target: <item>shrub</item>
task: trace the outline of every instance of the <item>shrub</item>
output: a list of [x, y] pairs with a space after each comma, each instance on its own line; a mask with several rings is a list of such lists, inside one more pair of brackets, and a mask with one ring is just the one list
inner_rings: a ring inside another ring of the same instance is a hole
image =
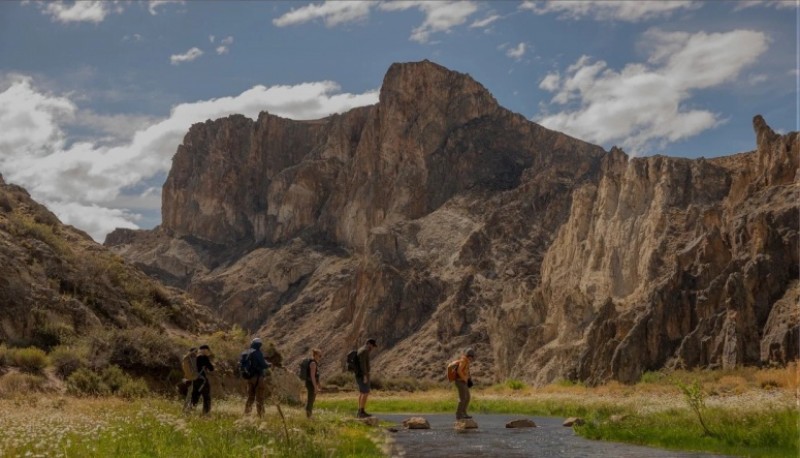
[[353, 386], [355, 383], [353, 374], [348, 372], [341, 372], [325, 379], [325, 384], [340, 387], [340, 388]]
[[0, 344], [0, 367], [10, 364], [9, 357], [10, 350], [8, 348], [5, 344]]
[[664, 380], [666, 376], [664, 373], [655, 371], [647, 371], [642, 373], [640, 377], [639, 383], [650, 384], [656, 383], [660, 382]]
[[21, 348], [10, 350], [10, 362], [12, 366], [15, 366], [26, 372], [33, 373], [40, 373], [48, 364], [47, 354], [41, 349], [34, 347], [30, 347], [26, 348]]
[[101, 378], [103, 382], [109, 389], [113, 393], [118, 392], [122, 386], [133, 380], [116, 365], [115, 364], [104, 369], [101, 374]]
[[141, 398], [149, 394], [149, 388], [143, 379], [138, 378], [136, 379], [128, 379], [119, 389], [117, 393], [119, 396], [125, 399], [132, 399]]
[[102, 395], [106, 395], [110, 393], [110, 389], [103, 381], [100, 375], [86, 368], [80, 368], [68, 377], [66, 381], [67, 388], [67, 392], [76, 396], [89, 395], [97, 396]]
[[66, 380], [66, 378], [78, 369], [87, 365], [86, 359], [83, 353], [78, 349], [73, 347], [57, 346], [49, 355], [50, 361], [54, 368], [57, 375]]
[[14, 395], [26, 394], [32, 392], [39, 392], [44, 391], [44, 387], [46, 383], [46, 378], [39, 376], [25, 373], [11, 372], [0, 378], [0, 395], [8, 397]]
[[510, 379], [505, 382], [507, 387], [513, 390], [521, 390], [527, 387], [527, 385], [522, 381], [514, 379]]

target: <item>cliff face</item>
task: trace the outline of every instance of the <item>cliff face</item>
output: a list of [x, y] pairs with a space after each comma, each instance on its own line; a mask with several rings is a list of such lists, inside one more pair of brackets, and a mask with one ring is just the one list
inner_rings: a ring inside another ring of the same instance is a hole
[[150, 328], [160, 330], [171, 329], [181, 332], [200, 332], [215, 329], [219, 322], [206, 308], [197, 304], [180, 291], [162, 286], [137, 269], [95, 242], [86, 234], [69, 226], [62, 225], [55, 215], [33, 200], [24, 189], [4, 182], [0, 175], [0, 342], [17, 346], [35, 345], [47, 348], [110, 328]]
[[384, 80], [378, 104], [316, 121], [291, 121], [263, 113], [256, 122], [237, 115], [193, 126], [179, 148], [163, 192], [164, 225], [152, 231], [117, 230], [105, 243], [161, 280], [186, 288], [195, 299], [216, 309], [224, 317], [273, 338], [292, 360], [311, 346], [323, 347], [331, 358], [341, 358], [358, 340], [374, 335], [382, 345], [375, 364], [385, 373], [441, 379], [442, 363], [467, 344], [479, 348], [478, 376], [490, 379], [520, 377], [539, 384], [563, 377], [595, 383], [609, 378], [634, 381], [644, 371], [669, 366], [732, 366], [798, 358], [798, 134], [776, 135], [759, 116], [754, 121], [758, 150], [720, 159], [633, 158], [548, 130], [500, 107], [486, 89], [469, 77], [426, 62], [392, 65]]

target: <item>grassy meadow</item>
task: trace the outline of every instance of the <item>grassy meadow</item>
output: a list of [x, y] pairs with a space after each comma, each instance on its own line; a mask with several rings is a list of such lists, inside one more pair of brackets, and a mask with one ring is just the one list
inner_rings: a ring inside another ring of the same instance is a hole
[[[323, 383], [332, 387], [338, 385], [338, 392], [326, 392], [318, 397], [314, 420], [307, 420], [301, 407], [282, 405], [280, 411], [272, 404], [263, 419], [242, 416], [243, 400], [240, 395], [215, 396], [211, 415], [184, 414], [175, 396], [150, 392], [143, 380], [132, 377], [113, 365], [97, 370], [80, 367], [64, 377], [64, 355], [27, 349], [0, 348], [0, 457], [169, 457], [261, 457], [265, 456], [304, 457], [386, 457], [390, 435], [382, 428], [369, 427], [353, 420], [357, 399], [349, 377], [333, 377]], [[646, 373], [634, 386], [615, 383], [594, 387], [563, 381], [537, 389], [515, 379], [492, 385], [479, 383], [473, 391], [471, 413], [506, 413], [515, 416], [582, 417], [586, 423], [575, 427], [575, 433], [590, 439], [617, 441], [677, 450], [704, 451], [736, 456], [769, 457], [800, 457], [798, 402], [798, 365], [772, 369], [744, 368], [726, 371], [684, 371]], [[454, 413], [457, 400], [455, 390], [444, 385], [423, 384], [412, 380], [380, 380], [376, 379], [383, 389], [372, 391], [367, 410], [374, 413]]]

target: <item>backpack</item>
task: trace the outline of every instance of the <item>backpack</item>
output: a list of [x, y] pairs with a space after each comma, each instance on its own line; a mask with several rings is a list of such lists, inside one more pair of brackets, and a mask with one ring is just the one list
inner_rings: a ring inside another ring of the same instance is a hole
[[181, 360], [181, 365], [184, 379], [189, 380], [193, 380], [199, 377], [199, 373], [198, 375], [196, 360], [197, 362], [197, 357], [187, 353]]
[[360, 371], [360, 365], [357, 350], [354, 349], [347, 354], [346, 361], [346, 365], [347, 371], [357, 373]]
[[299, 367], [297, 376], [303, 381], [311, 381], [310, 366], [311, 358], [306, 358], [301, 361]]
[[255, 375], [255, 369], [252, 358], [252, 354], [256, 351], [251, 348], [246, 350], [241, 353], [238, 368], [239, 374], [243, 379], [248, 379]]
[[458, 371], [459, 361], [457, 360], [448, 364], [446, 370], [446, 374], [448, 382], [454, 382], [458, 377]]

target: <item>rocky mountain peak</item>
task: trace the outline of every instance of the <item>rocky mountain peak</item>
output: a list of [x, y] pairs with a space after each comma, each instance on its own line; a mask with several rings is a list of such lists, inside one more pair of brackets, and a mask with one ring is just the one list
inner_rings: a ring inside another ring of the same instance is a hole
[[487, 89], [468, 75], [451, 70], [430, 61], [426, 60], [420, 62], [396, 63], [390, 66], [384, 78], [380, 93], [380, 105], [383, 109], [409, 115], [412, 120], [430, 114], [448, 119], [455, 123], [459, 123], [491, 113], [498, 108], [497, 102]]
[[723, 158], [630, 157], [617, 147], [606, 153], [602, 148], [545, 128], [499, 106], [485, 88], [468, 76], [427, 61], [392, 65], [385, 77], [379, 103], [315, 121], [295, 121], [264, 114], [255, 121], [234, 117], [193, 126], [175, 156], [164, 190], [164, 223], [161, 229], [120, 233], [107, 239], [117, 252], [170, 284], [186, 288], [197, 301], [213, 307], [228, 320], [272, 338], [295, 359], [310, 345], [324, 347], [335, 361], [366, 336], [381, 336], [382, 346], [375, 363], [385, 374], [440, 379], [440, 364], [467, 346], [476, 346], [483, 356], [475, 368], [475, 376], [496, 381], [516, 377], [541, 385], [561, 377], [595, 383], [610, 379], [635, 382], [642, 372], [667, 367], [730, 367], [740, 364], [782, 363], [797, 357], [800, 314], [795, 306], [798, 295], [797, 159], [800, 154], [797, 132], [777, 136], [759, 116], [754, 121], [758, 150]]

